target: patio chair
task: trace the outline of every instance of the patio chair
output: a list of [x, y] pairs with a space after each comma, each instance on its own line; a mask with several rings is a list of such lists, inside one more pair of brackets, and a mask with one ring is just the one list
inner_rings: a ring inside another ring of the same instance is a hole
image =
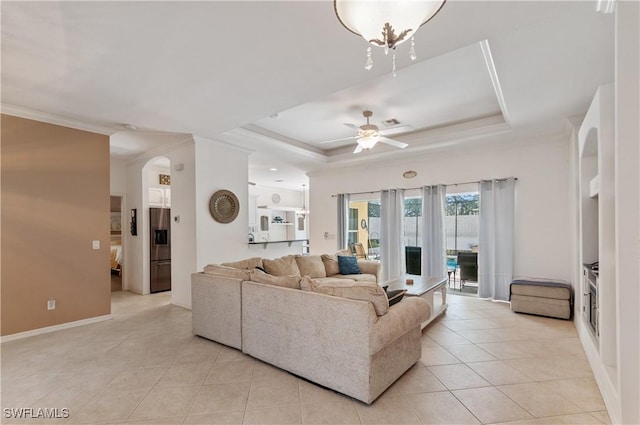
[[354, 252], [356, 257], [359, 259], [367, 259], [367, 255], [365, 250], [363, 244], [359, 242], [357, 242], [352, 244], [352, 252]]
[[477, 252], [458, 252], [457, 257], [457, 263], [459, 267], [460, 271], [460, 275], [461, 291], [464, 286], [467, 280], [477, 282], [478, 278], [478, 269]]

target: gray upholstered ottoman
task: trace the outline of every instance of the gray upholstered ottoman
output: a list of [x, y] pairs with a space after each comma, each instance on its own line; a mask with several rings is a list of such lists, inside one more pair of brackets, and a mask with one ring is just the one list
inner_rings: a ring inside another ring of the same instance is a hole
[[532, 314], [563, 319], [571, 319], [573, 308], [573, 292], [571, 286], [567, 282], [543, 279], [529, 278], [520, 278], [512, 281], [510, 285], [510, 292], [511, 310], [515, 312]]

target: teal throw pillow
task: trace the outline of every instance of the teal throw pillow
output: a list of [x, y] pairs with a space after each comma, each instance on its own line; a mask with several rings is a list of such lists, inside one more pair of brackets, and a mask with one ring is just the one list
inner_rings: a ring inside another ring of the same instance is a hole
[[351, 256], [337, 256], [338, 259], [340, 274], [344, 275], [355, 274], [361, 274], [361, 271], [357, 263], [357, 257]]

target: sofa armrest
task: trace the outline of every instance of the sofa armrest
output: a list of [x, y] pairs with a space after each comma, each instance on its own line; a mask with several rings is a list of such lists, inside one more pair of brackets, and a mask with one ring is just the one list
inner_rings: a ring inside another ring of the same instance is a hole
[[357, 262], [360, 269], [363, 274], [370, 274], [376, 276], [376, 282], [380, 282], [380, 277], [381, 263], [378, 261], [360, 259]]
[[427, 301], [419, 297], [405, 297], [402, 301], [391, 307], [385, 315], [379, 317], [372, 330], [369, 345], [370, 354], [374, 354], [391, 343], [396, 339], [404, 335], [410, 330], [415, 327], [419, 327], [422, 323], [428, 319], [431, 313], [431, 307]]
[[191, 279], [192, 305], [192, 317], [193, 333], [235, 348], [241, 349], [241, 279], [202, 273], [193, 273]]

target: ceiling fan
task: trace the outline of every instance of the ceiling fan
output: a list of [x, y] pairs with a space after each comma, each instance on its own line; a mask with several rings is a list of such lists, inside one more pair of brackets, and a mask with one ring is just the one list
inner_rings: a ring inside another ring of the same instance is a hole
[[346, 126], [358, 131], [358, 135], [345, 138], [337, 139], [320, 142], [323, 144], [352, 139], [356, 139], [358, 144], [353, 152], [355, 154], [365, 150], [371, 149], [379, 142], [402, 149], [407, 147], [407, 144], [384, 136], [392, 132], [395, 133], [410, 131], [414, 128], [408, 125], [396, 127], [386, 130], [380, 130], [376, 124], [370, 124], [369, 118], [373, 115], [372, 111], [366, 110], [363, 111], [363, 115], [366, 119], [367, 123], [363, 125], [359, 126], [352, 124], [345, 123]]

